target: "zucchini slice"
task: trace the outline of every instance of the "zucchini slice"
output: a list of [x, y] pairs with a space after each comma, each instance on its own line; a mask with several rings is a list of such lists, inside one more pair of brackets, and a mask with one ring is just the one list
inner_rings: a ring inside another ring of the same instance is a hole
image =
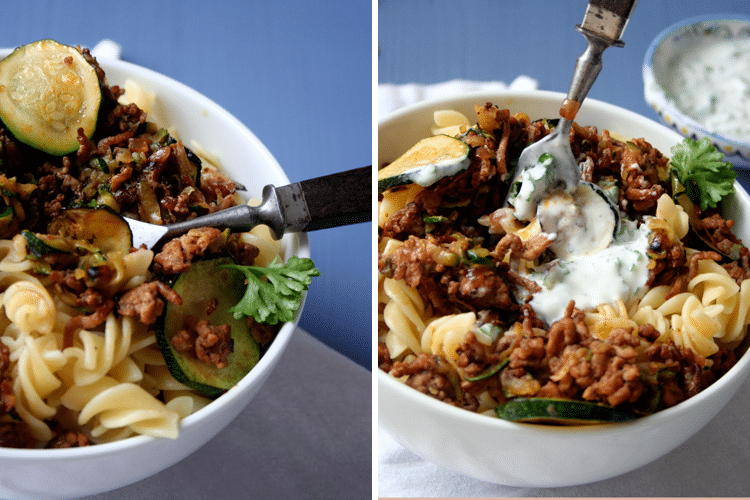
[[52, 155], [61, 156], [75, 151], [79, 148], [78, 129], [82, 128], [87, 138], [91, 138], [95, 130], [102, 96], [99, 81], [94, 68], [77, 49], [51, 40], [41, 40], [18, 48], [0, 62], [0, 118], [18, 140], [32, 147]]
[[500, 372], [504, 368], [509, 364], [510, 360], [509, 358], [490, 366], [475, 376], [471, 377], [465, 377], [465, 380], [469, 382], [475, 382], [488, 379]]
[[103, 253], [116, 252], [128, 253], [132, 245], [132, 233], [128, 224], [122, 217], [115, 213], [107, 207], [102, 206], [98, 208], [71, 208], [63, 210], [48, 226], [48, 233], [88, 243]]
[[72, 253], [75, 249], [74, 245], [66, 238], [57, 235], [39, 234], [35, 234], [28, 230], [23, 230], [22, 233], [26, 241], [28, 253], [36, 259], [40, 259], [45, 255], [63, 253], [68, 254]]
[[672, 197], [675, 202], [681, 206], [688, 215], [689, 223], [689, 228], [688, 238], [696, 248], [709, 250], [717, 252], [724, 258], [736, 261], [740, 261], [741, 257], [740, 251], [743, 245], [740, 243], [736, 243], [731, 246], [728, 251], [723, 251], [719, 249], [700, 231], [696, 229], [698, 221], [698, 214], [699, 208], [690, 200], [685, 187], [681, 184], [673, 170], [670, 174], [670, 179], [672, 191]]
[[459, 139], [445, 135], [437, 135], [423, 139], [396, 160], [378, 171], [378, 188], [380, 192], [397, 186], [414, 183], [424, 187], [430, 186], [442, 178], [454, 175], [468, 168], [470, 164], [469, 156], [470, 146]]
[[[260, 348], [252, 334], [251, 328], [245, 319], [235, 319], [230, 310], [243, 296], [246, 288], [245, 277], [242, 272], [222, 266], [235, 263], [229, 256], [193, 262], [189, 270], [179, 276], [172, 287], [182, 298], [182, 305], [167, 303], [164, 313], [157, 324], [156, 333], [157, 340], [171, 374], [177, 380], [209, 397], [217, 397], [235, 385], [256, 365], [260, 357]], [[234, 350], [228, 357], [226, 367], [218, 368], [177, 350], [173, 346], [171, 340], [184, 326], [188, 315], [194, 316], [199, 320], [206, 319], [213, 325], [230, 324]]]
[[496, 411], [497, 416], [502, 419], [516, 422], [567, 425], [577, 425], [631, 421], [640, 417], [637, 414], [594, 403], [579, 401], [549, 398], [515, 398], [497, 406]]

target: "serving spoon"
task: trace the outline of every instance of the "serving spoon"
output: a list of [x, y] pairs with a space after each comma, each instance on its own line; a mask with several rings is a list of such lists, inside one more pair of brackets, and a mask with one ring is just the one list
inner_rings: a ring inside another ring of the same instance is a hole
[[[529, 220], [534, 217], [535, 208], [546, 194], [555, 189], [561, 188], [572, 194], [581, 182], [581, 170], [573, 155], [570, 144], [569, 133], [576, 114], [602, 68], [602, 53], [610, 46], [624, 47], [621, 37], [638, 0], [590, 0], [582, 24], [576, 25], [576, 29], [583, 34], [587, 42], [587, 47], [577, 60], [569, 91], [560, 108], [560, 120], [553, 132], [537, 142], [526, 147], [521, 153], [506, 203], [514, 205], [516, 219]], [[533, 174], [534, 188], [532, 193], [525, 192], [522, 198], [512, 187]], [[552, 159], [540, 165], [540, 158], [547, 153]], [[541, 165], [539, 171], [530, 175], [530, 168]], [[604, 196], [616, 213], [617, 208], [613, 201]], [[598, 186], [592, 185], [593, 190], [602, 193]]]
[[266, 185], [262, 192], [262, 201], [259, 206], [239, 205], [203, 216], [168, 225], [158, 225], [124, 217], [132, 233], [133, 247], [157, 248], [169, 240], [197, 227], [209, 227], [247, 231], [260, 224], [268, 225], [274, 239], [279, 239], [287, 232], [304, 232], [370, 221], [372, 217], [372, 168], [368, 166], [299, 182], [280, 187]]

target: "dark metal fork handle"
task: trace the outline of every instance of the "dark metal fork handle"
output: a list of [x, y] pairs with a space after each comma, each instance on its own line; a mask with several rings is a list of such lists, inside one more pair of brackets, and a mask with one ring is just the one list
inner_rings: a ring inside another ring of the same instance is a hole
[[578, 58], [567, 99], [576, 102], [579, 106], [585, 98], [598, 75], [602, 67], [602, 53], [610, 46], [624, 46], [621, 37], [638, 0], [590, 0], [582, 24], [576, 26], [577, 30], [583, 34], [587, 41], [587, 48]]

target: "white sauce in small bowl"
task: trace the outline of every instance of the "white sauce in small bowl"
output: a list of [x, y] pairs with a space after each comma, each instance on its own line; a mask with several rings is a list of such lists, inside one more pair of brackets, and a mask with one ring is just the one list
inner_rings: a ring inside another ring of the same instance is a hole
[[740, 141], [750, 141], [750, 39], [736, 37], [693, 45], [690, 49], [674, 60], [668, 69], [672, 73], [667, 80], [670, 86], [669, 95], [679, 109], [688, 116], [709, 129], [727, 137]]

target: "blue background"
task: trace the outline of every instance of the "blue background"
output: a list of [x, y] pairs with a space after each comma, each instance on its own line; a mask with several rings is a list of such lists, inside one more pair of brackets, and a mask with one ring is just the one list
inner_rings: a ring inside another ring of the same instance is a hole
[[[0, 41], [1, 47], [13, 47], [47, 37], [69, 44], [92, 47], [105, 37], [122, 45], [122, 58], [173, 78], [197, 90], [231, 112], [263, 142], [280, 163], [292, 182], [372, 164], [372, 3], [364, 0], [250, 2], [233, 0], [225, 1], [61, 1], [25, 0], [21, 2], [3, 2]], [[317, 338], [369, 369], [371, 365], [371, 234], [369, 223], [309, 233], [312, 257], [322, 274], [310, 287], [300, 326]]]
[[[383, 83], [435, 83], [455, 79], [511, 82], [519, 75], [527, 75], [537, 80], [540, 89], [567, 92], [577, 57], [586, 49], [585, 39], [575, 28], [583, 19], [588, 2], [584, 0], [526, 0], [520, 1], [498, 0], [379, 0], [378, 5], [378, 82]], [[717, 13], [734, 13], [750, 15], [750, 2], [718, 0], [640, 0], [623, 35], [624, 48], [611, 47], [603, 53], [604, 66], [588, 96], [626, 108], [658, 121], [658, 115], [644, 102], [641, 69], [644, 56], [651, 42], [660, 32], [676, 22], [699, 15]]]

